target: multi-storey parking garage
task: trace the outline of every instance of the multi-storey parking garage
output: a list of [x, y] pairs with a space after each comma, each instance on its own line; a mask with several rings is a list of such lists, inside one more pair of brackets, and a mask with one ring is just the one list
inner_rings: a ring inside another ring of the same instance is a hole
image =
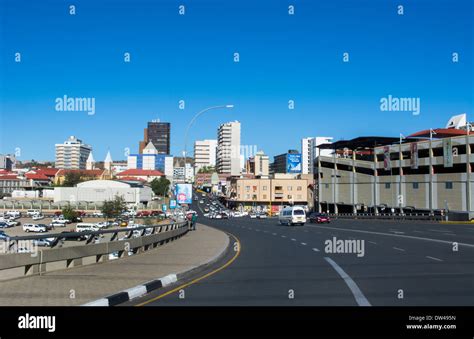
[[369, 137], [361, 137], [350, 140], [321, 145], [320, 148], [334, 150], [333, 156], [320, 156], [317, 161], [318, 185], [317, 203], [320, 211], [327, 211], [333, 213], [406, 213], [410, 212], [443, 213], [448, 210], [450, 217], [466, 219], [474, 217], [472, 202], [473, 186], [472, 178], [474, 138], [467, 129], [457, 129], [451, 128], [422, 131], [405, 138]]

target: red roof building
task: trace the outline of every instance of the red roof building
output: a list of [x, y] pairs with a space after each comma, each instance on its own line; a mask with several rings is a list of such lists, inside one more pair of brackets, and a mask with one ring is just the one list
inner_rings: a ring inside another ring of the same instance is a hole
[[[135, 180], [139, 179], [140, 180], [149, 182], [156, 178], [164, 177], [164, 173], [160, 171], [156, 170], [131, 169], [118, 173], [116, 176], [119, 180], [130, 180], [130, 178], [134, 178]], [[129, 179], [124, 179], [124, 178], [128, 178]]]

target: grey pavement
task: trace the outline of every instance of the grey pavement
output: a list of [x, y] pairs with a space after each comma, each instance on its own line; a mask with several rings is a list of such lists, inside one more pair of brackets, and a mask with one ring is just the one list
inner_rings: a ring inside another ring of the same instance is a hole
[[223, 232], [210, 227], [198, 224], [197, 229], [174, 241], [146, 252], [121, 259], [86, 266], [48, 273], [41, 276], [32, 276], [0, 282], [0, 306], [77, 306], [164, 276], [189, 270], [213, 260], [225, 250], [228, 244], [228, 236]]

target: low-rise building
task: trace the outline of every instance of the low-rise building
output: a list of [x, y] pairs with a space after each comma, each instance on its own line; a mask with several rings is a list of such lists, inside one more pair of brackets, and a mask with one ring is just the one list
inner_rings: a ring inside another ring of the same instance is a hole
[[229, 207], [241, 209], [262, 209], [276, 213], [285, 206], [290, 205], [308, 205], [308, 187], [310, 183], [306, 179], [290, 178], [256, 179], [238, 178], [233, 178], [230, 183], [230, 188], [227, 192]]
[[152, 189], [149, 187], [139, 183], [116, 181], [118, 180], [93, 180], [79, 183], [74, 187], [54, 187], [54, 202], [102, 202], [108, 200], [113, 200], [116, 196], [123, 197], [126, 203], [132, 203], [136, 204], [141, 203], [146, 203], [152, 200]]

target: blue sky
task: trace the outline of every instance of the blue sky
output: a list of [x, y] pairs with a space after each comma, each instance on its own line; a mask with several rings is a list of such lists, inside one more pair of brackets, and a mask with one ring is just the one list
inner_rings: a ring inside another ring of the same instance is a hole
[[[255, 145], [271, 156], [299, 147], [301, 138], [309, 136], [330, 136], [347, 139], [363, 135], [397, 136], [432, 127], [443, 127], [451, 115], [465, 113], [473, 120], [473, 1], [449, 0], [334, 0], [328, 1], [288, 0], [199, 0], [89, 0], [64, 1], [60, 0], [1, 0], [0, 8], [0, 153], [13, 153], [16, 147], [21, 149], [20, 159], [54, 160], [54, 144], [63, 142], [70, 135], [75, 135], [93, 146], [96, 160], [102, 160], [109, 148], [114, 159], [124, 159], [124, 148], [136, 152], [147, 121], [154, 119], [171, 122], [172, 153], [177, 155], [183, 151], [185, 128], [196, 112], [209, 106], [231, 103], [236, 107], [232, 110], [211, 111], [199, 118], [189, 136], [189, 146], [196, 139], [215, 139], [218, 124], [238, 119], [242, 124], [242, 145]], [[421, 115], [415, 116], [408, 112], [380, 112], [380, 98], [390, 95], [397, 97], [418, 97], [421, 101]], [[71, 97], [95, 97], [96, 113], [92, 116], [84, 112], [56, 112], [55, 99], [64, 95]], [[177, 7], [183, 3], [187, 14], [179, 16]], [[125, 63], [122, 56], [126, 52], [131, 53], [131, 63]], [[76, 5], [76, 16], [69, 15], [69, 4]], [[288, 4], [295, 5], [295, 15], [288, 16]], [[240, 52], [240, 63], [233, 63], [233, 52]], [[452, 63], [452, 52], [459, 52], [459, 62]], [[404, 5], [404, 15], [397, 15], [398, 4]], [[349, 63], [342, 62], [343, 52], [349, 52]], [[186, 109], [178, 110], [178, 102], [185, 99]], [[295, 100], [295, 110], [288, 110], [289, 99]], [[15, 63], [15, 52], [21, 52], [21, 63]]]

